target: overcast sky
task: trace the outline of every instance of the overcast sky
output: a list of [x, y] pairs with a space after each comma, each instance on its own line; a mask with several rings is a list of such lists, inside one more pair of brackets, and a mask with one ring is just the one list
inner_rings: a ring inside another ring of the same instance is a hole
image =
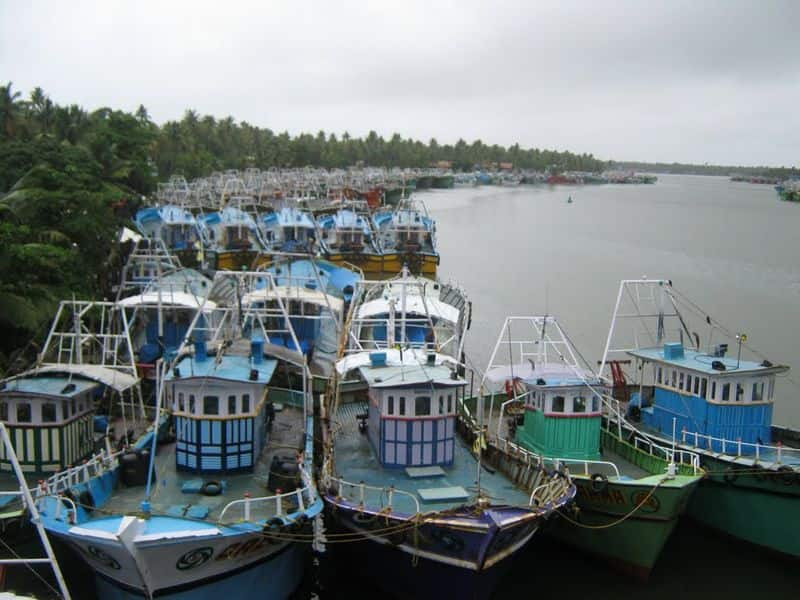
[[373, 129], [387, 137], [394, 133], [444, 143], [463, 139], [591, 153], [605, 159], [734, 164], [799, 165], [800, 157], [800, 0], [744, 2], [731, 1], [500, 2], [382, 0], [374, 2], [236, 1], [39, 2], [0, 0], [0, 83], [11, 81], [25, 96], [38, 84], [60, 104], [78, 103], [89, 109], [106, 106], [131, 110], [143, 103], [157, 122], [180, 118], [186, 108], [294, 133], [321, 130], [362, 135]]

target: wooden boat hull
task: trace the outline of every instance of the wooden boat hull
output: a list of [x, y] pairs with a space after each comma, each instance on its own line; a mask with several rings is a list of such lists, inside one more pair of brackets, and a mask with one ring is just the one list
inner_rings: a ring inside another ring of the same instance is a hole
[[411, 274], [432, 277], [436, 277], [440, 256], [431, 254], [407, 253], [372, 254], [338, 253], [326, 256], [329, 261], [341, 266], [355, 265], [359, 267], [367, 278], [373, 278], [394, 277], [400, 272], [403, 266], [407, 265]]

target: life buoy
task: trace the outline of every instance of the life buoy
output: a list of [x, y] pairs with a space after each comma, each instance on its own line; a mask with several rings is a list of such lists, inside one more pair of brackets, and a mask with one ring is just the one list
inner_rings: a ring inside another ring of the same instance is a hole
[[592, 491], [596, 493], [602, 493], [606, 491], [608, 487], [608, 480], [607, 476], [601, 473], [595, 473], [590, 476], [591, 481], [590, 486]]
[[95, 506], [95, 501], [91, 493], [88, 489], [81, 492], [78, 498], [79, 506], [81, 506], [86, 512], [90, 513], [94, 510]]
[[216, 481], [209, 481], [204, 483], [200, 489], [200, 493], [207, 496], [219, 496], [222, 492], [222, 486], [220, 482]]
[[278, 536], [279, 535], [284, 525], [284, 521], [279, 517], [273, 517], [267, 521], [262, 529], [262, 533], [266, 534], [264, 537], [270, 545], [280, 544], [281, 540]]

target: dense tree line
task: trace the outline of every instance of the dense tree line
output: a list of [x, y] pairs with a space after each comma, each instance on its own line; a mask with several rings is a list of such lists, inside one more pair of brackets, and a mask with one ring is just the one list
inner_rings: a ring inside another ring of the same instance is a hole
[[188, 110], [181, 120], [156, 125], [142, 105], [133, 113], [104, 107], [90, 112], [77, 105], [58, 105], [39, 87], [26, 98], [9, 83], [0, 87], [0, 332], [0, 372], [5, 371], [22, 348], [31, 350], [18, 362], [21, 367], [34, 353], [30, 343], [42, 340], [59, 299], [110, 297], [120, 261], [117, 232], [158, 182], [178, 173], [189, 179], [228, 169], [317, 166], [342, 168], [359, 163], [374, 166], [423, 167], [440, 160], [453, 161], [455, 168], [471, 169], [474, 165], [492, 162], [513, 162], [516, 167], [597, 170], [605, 164], [590, 155], [484, 144], [481, 140], [440, 146], [433, 138], [427, 143], [394, 135], [387, 140], [372, 131], [364, 138], [322, 133], [293, 136], [226, 118], [220, 120]]
[[621, 163], [612, 163], [610, 167], [628, 170], [643, 171], [653, 173], [706, 175], [719, 176], [737, 175], [771, 177], [785, 179], [800, 175], [800, 169], [793, 167], [741, 166], [705, 165], [678, 163], [656, 163], [634, 162], [623, 162]]

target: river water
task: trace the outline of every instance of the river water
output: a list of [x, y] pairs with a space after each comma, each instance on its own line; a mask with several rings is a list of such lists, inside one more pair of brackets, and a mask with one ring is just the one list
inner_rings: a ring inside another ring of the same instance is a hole
[[416, 194], [436, 220], [441, 262], [439, 276], [462, 284], [473, 303], [473, 323], [467, 343], [469, 359], [483, 369], [506, 315], [555, 314], [581, 353], [594, 364], [601, 357], [621, 279], [647, 278], [671, 279], [675, 288], [732, 331], [747, 333], [748, 344], [775, 363], [791, 365], [792, 372], [778, 381], [774, 423], [800, 427], [800, 205], [779, 201], [772, 186], [736, 183], [720, 177], [661, 175], [656, 185], [537, 186], [464, 188]]

